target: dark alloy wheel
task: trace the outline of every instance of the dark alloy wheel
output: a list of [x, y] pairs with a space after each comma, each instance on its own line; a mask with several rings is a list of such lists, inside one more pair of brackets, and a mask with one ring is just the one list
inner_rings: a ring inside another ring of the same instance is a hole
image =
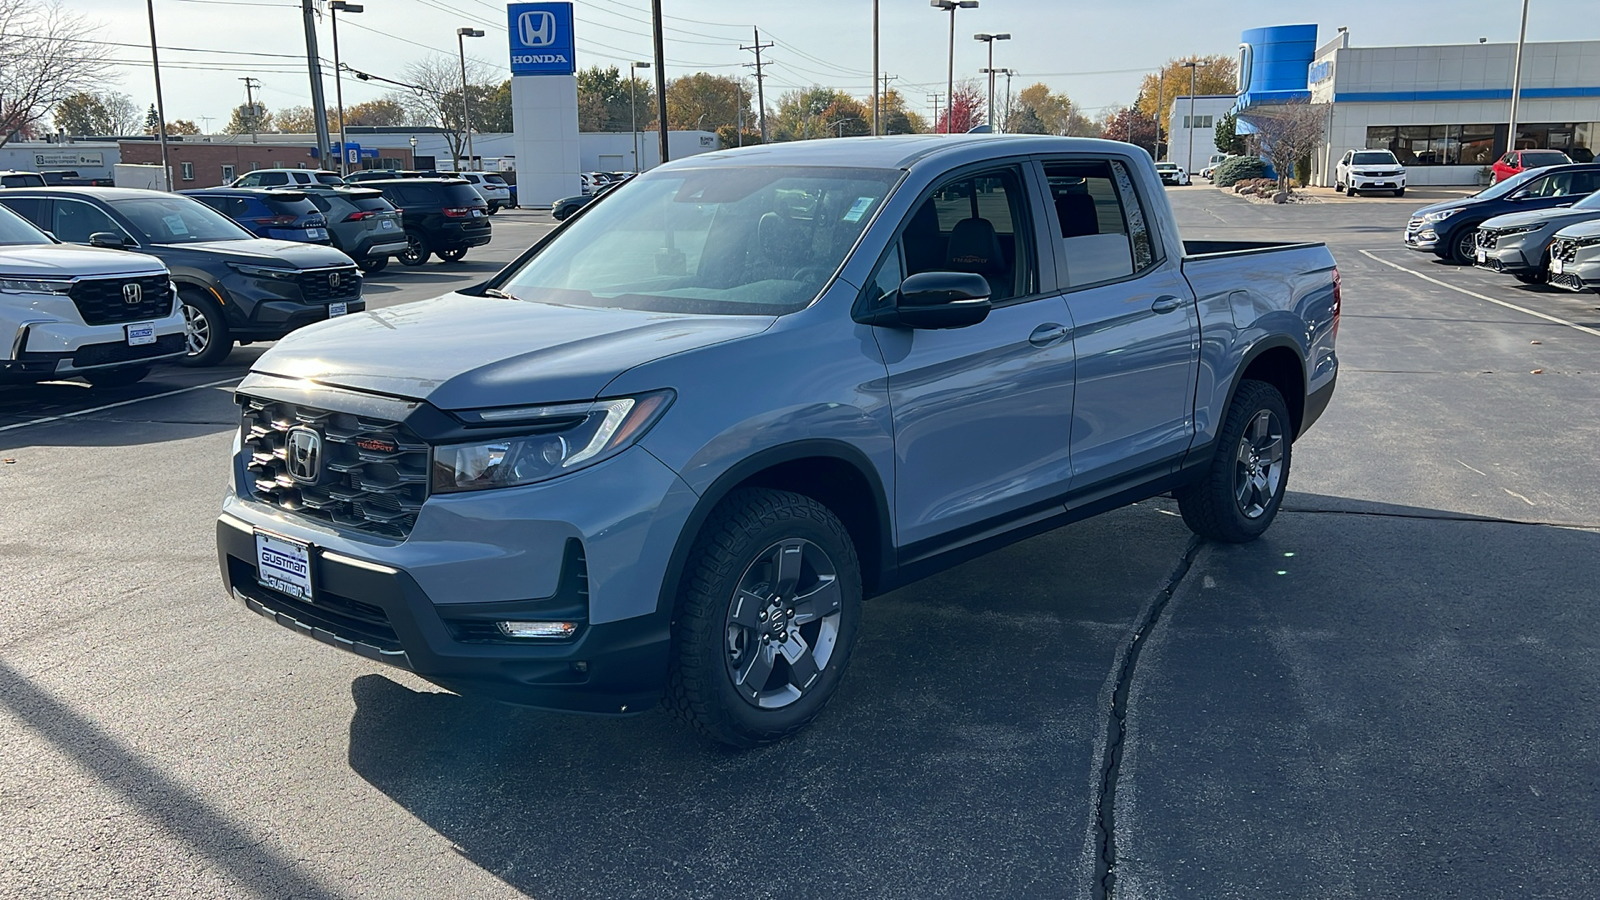
[[232, 342], [224, 315], [220, 306], [198, 287], [180, 288], [180, 307], [185, 326], [186, 356], [180, 359], [180, 364], [191, 367], [207, 367], [218, 364], [231, 352]]
[[1246, 543], [1260, 536], [1272, 523], [1285, 495], [1290, 468], [1293, 436], [1286, 404], [1278, 389], [1264, 382], [1247, 380], [1240, 385], [1222, 427], [1213, 459], [1203, 479], [1174, 492], [1186, 524], [1201, 537], [1228, 543]]
[[692, 552], [674, 626], [674, 651], [667, 702], [702, 733], [731, 746], [748, 747], [779, 740], [800, 730], [819, 714], [837, 687], [856, 635], [862, 592], [859, 565], [847, 530], [834, 514], [814, 499], [793, 493], [762, 489], [739, 489], [723, 501], [704, 526]]
[[1451, 257], [1456, 264], [1467, 265], [1472, 265], [1475, 256], [1477, 223], [1461, 226], [1451, 245]]
[[443, 262], [450, 263], [460, 262], [467, 254], [469, 248], [463, 247], [443, 249], [436, 251]]
[[387, 256], [381, 256], [379, 257], [369, 257], [358, 260], [357, 263], [359, 267], [364, 273], [369, 275], [379, 273], [385, 269], [389, 261]]
[[427, 240], [419, 231], [407, 230], [406, 234], [408, 245], [397, 257], [402, 264], [409, 267], [422, 266], [432, 254]]

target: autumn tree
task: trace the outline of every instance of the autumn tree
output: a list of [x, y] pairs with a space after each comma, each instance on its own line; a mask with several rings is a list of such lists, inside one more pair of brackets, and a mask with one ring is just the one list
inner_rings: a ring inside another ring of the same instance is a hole
[[780, 96], [776, 111], [767, 118], [772, 141], [785, 141], [832, 137], [865, 135], [871, 132], [870, 109], [863, 103], [845, 92], [833, 88], [819, 87], [791, 90]]
[[579, 132], [626, 132], [631, 130], [635, 109], [640, 130], [653, 126], [656, 121], [656, 107], [654, 86], [648, 78], [642, 77], [633, 80], [630, 93], [630, 80], [622, 76], [617, 66], [605, 67], [595, 66], [577, 72]]
[[1098, 133], [1098, 129], [1079, 109], [1065, 93], [1054, 93], [1044, 83], [1036, 83], [1022, 90], [1014, 101], [1007, 128], [1010, 132], [1072, 136], [1086, 136]]
[[93, 91], [107, 80], [110, 70], [110, 47], [95, 40], [99, 30], [80, 14], [65, 9], [58, 0], [0, 0], [0, 147], [17, 135], [32, 136], [58, 104], [75, 94]]
[[753, 117], [751, 111], [751, 94], [749, 86], [734, 78], [699, 72], [674, 79], [669, 83], [666, 91], [668, 123], [670, 129], [715, 131], [725, 126], [737, 127], [742, 122], [748, 124]]
[[[273, 127], [277, 132], [289, 134], [313, 134], [316, 130], [316, 120], [314, 111], [311, 107], [301, 105], [280, 108], [272, 114]], [[327, 116], [327, 127], [331, 133], [336, 133], [339, 128], [336, 111], [329, 110]]]
[[1197, 96], [1237, 94], [1238, 80], [1237, 59], [1226, 55], [1207, 55], [1170, 59], [1157, 72], [1143, 76], [1136, 105], [1142, 116], [1159, 119], [1165, 132], [1170, 121], [1170, 113], [1174, 99], [1179, 96], [1188, 96], [1192, 87], [1188, 62], [1199, 63], [1194, 72], [1194, 91]]
[[167, 135], [197, 135], [201, 133], [201, 129], [196, 123], [191, 120], [184, 120], [180, 119], [167, 123], [166, 128]]
[[1255, 128], [1263, 157], [1272, 165], [1278, 176], [1280, 190], [1290, 191], [1289, 181], [1301, 161], [1310, 157], [1319, 147], [1323, 137], [1328, 108], [1326, 104], [1314, 104], [1302, 99], [1278, 105], [1260, 107], [1258, 112], [1253, 110], [1249, 120]]
[[973, 79], [964, 79], [956, 83], [949, 105], [939, 111], [934, 130], [938, 133], [964, 133], [986, 121], [986, 89]]
[[899, 134], [921, 133], [928, 130], [927, 122], [921, 115], [908, 108], [904, 97], [898, 90], [888, 89], [880, 95], [881, 112], [880, 133], [888, 135]]
[[273, 126], [273, 115], [261, 102], [257, 101], [251, 104], [241, 104], [233, 109], [228, 123], [222, 131], [227, 134], [257, 134], [271, 130]]
[[392, 96], [348, 106], [345, 110], [346, 126], [387, 126], [392, 127], [403, 126], [406, 122], [406, 113], [402, 104]]
[[57, 104], [53, 112], [54, 127], [59, 132], [70, 135], [123, 135], [135, 133], [140, 125], [140, 111], [129, 96], [115, 92], [93, 92], [81, 91], [70, 95]]
[[1128, 107], [1108, 113], [1102, 120], [1100, 137], [1104, 139], [1132, 143], [1153, 154], [1156, 137], [1156, 125], [1153, 119], [1141, 113], [1134, 107]]

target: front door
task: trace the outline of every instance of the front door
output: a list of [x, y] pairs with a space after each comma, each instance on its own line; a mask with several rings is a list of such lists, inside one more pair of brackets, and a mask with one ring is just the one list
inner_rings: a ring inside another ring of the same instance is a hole
[[930, 549], [1027, 516], [1058, 513], [1070, 470], [1070, 420], [1073, 403], [1074, 362], [1067, 305], [1057, 293], [1040, 293], [1035, 215], [1029, 201], [1022, 168], [1010, 166], [951, 179], [917, 208], [880, 268], [872, 290], [880, 295], [892, 292], [906, 275], [939, 270], [979, 273], [990, 282], [994, 307], [986, 320], [974, 326], [946, 330], [873, 329], [887, 365], [897, 458], [895, 502], [899, 544], [915, 558], [918, 544]]
[[1141, 479], [1168, 465], [1173, 467], [1189, 447], [1198, 359], [1198, 317], [1193, 296], [1181, 272], [1180, 260], [1167, 256], [1153, 227], [1149, 205], [1141, 201], [1126, 160], [1088, 157], [1048, 161], [1043, 165], [1052, 200], [1065, 301], [1073, 320], [1077, 376], [1071, 439], [1073, 492], [1113, 484], [1136, 473]]

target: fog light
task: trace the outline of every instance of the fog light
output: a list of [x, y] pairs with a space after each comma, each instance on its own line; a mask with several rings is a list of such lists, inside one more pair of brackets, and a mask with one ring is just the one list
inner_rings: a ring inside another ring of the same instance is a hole
[[519, 638], [569, 638], [576, 632], [578, 624], [574, 622], [505, 621], [496, 623], [498, 628], [505, 636]]

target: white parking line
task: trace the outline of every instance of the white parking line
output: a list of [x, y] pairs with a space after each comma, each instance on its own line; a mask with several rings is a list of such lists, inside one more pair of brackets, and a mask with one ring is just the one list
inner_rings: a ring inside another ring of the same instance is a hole
[[1382, 264], [1415, 276], [1429, 282], [1466, 295], [1558, 324], [1566, 326], [1585, 333], [1600, 337], [1600, 330], [1585, 326], [1554, 316], [1491, 297], [1454, 285], [1381, 258], [1364, 249], [1359, 252], [1371, 259]]
[[219, 387], [223, 385], [236, 384], [241, 378], [232, 378], [152, 395], [126, 400], [87, 409], [1, 426], [0, 433], [31, 426], [46, 424], [87, 415], [136, 403], [179, 395], [185, 393]]

